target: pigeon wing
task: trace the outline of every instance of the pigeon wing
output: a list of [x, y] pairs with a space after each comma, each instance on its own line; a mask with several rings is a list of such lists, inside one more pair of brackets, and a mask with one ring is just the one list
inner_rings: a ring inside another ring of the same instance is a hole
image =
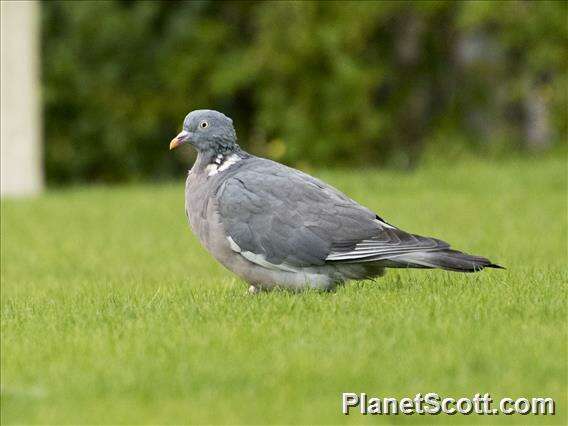
[[220, 214], [231, 248], [253, 262], [268, 267], [285, 270], [296, 270], [301, 267], [320, 266], [328, 262], [353, 262], [378, 260], [405, 252], [437, 249], [448, 246], [441, 241], [412, 235], [389, 225], [373, 212], [357, 203], [334, 188], [317, 179], [298, 171], [268, 160], [253, 158], [221, 184], [216, 194]]

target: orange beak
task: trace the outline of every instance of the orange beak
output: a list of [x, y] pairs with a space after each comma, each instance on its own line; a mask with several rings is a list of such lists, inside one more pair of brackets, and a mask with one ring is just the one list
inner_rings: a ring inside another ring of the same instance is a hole
[[189, 140], [189, 132], [188, 132], [184, 130], [183, 131], [179, 133], [176, 137], [171, 140], [169, 147], [170, 150], [172, 150], [183, 144]]

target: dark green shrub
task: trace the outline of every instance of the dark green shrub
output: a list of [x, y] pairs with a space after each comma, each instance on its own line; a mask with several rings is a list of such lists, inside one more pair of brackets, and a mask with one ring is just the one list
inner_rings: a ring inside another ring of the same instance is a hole
[[212, 2], [85, 2], [43, 2], [43, 73], [47, 175], [50, 182], [107, 181], [178, 176], [189, 160], [167, 152], [168, 141], [179, 129], [185, 114], [196, 107], [222, 110], [235, 120], [242, 145], [254, 152], [296, 165], [394, 165], [406, 167], [416, 164], [426, 146], [441, 154], [459, 139], [471, 152], [488, 153], [548, 149], [566, 137], [566, 2]]

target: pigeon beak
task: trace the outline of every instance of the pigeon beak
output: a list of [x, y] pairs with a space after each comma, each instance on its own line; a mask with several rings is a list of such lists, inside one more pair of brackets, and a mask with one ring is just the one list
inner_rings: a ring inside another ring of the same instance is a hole
[[170, 151], [176, 148], [189, 140], [189, 132], [182, 130], [176, 137], [171, 140], [169, 147]]

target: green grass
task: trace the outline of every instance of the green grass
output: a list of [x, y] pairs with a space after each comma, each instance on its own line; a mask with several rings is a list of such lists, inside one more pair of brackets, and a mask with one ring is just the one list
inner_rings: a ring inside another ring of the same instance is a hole
[[[376, 282], [353, 283], [333, 293], [272, 293], [249, 296], [244, 283], [216, 263], [201, 247], [187, 227], [183, 210], [183, 175], [178, 184], [80, 188], [53, 191], [33, 200], [3, 200], [2, 205], [2, 252], [1, 407], [2, 423], [161, 423], [397, 423], [514, 423], [567, 424], [567, 266], [566, 167], [562, 158], [537, 161], [517, 160], [502, 164], [471, 162], [441, 169], [428, 167], [411, 174], [386, 171], [331, 171], [315, 173], [404, 229], [445, 239], [455, 247], [488, 257], [508, 268], [473, 274], [454, 274], [441, 271], [394, 270]], [[494, 398], [548, 396], [557, 399], [557, 416], [417, 416], [377, 417], [340, 414], [341, 391], [400, 397], [430, 392], [457, 397], [489, 392]]]

